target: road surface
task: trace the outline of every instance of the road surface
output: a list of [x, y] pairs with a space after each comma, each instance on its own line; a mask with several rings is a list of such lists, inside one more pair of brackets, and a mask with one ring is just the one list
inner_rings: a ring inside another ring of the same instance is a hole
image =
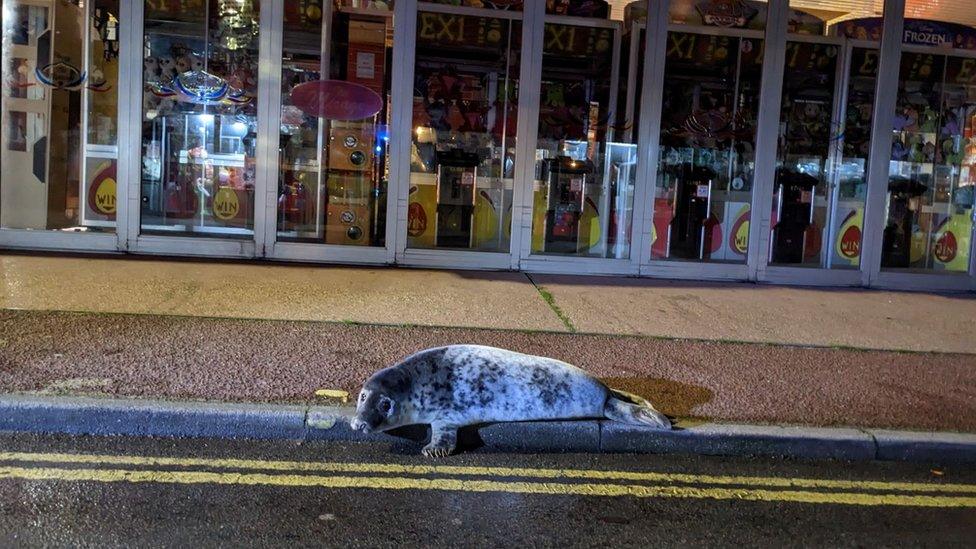
[[470, 453], [438, 461], [423, 459], [413, 445], [296, 443], [290, 442], [75, 437], [0, 434], [0, 547], [96, 546], [126, 547], [161, 546], [340, 546], [344, 547], [483, 546], [669, 546], [715, 544], [795, 546], [964, 546], [976, 540], [976, 468], [933, 464], [809, 462], [757, 459], [620, 455], [542, 455]]

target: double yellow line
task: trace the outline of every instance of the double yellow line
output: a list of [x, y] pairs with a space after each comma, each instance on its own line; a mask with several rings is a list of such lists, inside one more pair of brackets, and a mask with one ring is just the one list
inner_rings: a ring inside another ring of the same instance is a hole
[[976, 508], [976, 484], [923, 483], [772, 477], [703, 475], [654, 472], [592, 470], [332, 462], [314, 462], [77, 454], [0, 452], [0, 479], [19, 479], [33, 481], [68, 481], [265, 486], [349, 489], [419, 490], [611, 497], [661, 497], [878, 506], [882, 505], [920, 507]]

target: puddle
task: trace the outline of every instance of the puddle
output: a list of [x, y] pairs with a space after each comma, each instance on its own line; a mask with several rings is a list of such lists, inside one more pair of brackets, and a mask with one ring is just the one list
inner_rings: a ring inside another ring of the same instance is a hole
[[706, 419], [695, 412], [696, 408], [701, 405], [710, 402], [715, 394], [709, 389], [702, 387], [661, 378], [637, 377], [610, 377], [600, 379], [609, 387], [643, 397], [649, 401], [660, 411], [671, 416], [686, 418], [692, 417]]

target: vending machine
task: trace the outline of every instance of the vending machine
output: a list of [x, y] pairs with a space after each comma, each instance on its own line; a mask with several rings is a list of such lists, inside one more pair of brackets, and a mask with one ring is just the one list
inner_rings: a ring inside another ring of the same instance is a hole
[[439, 247], [468, 248], [472, 246], [472, 226], [477, 186], [478, 168], [480, 161], [478, 154], [457, 149], [436, 152], [437, 174], [436, 244]]
[[581, 234], [581, 224], [585, 203], [585, 192], [587, 185], [593, 181], [595, 166], [590, 160], [577, 160], [571, 157], [562, 155], [546, 159], [542, 163], [542, 179], [546, 185], [546, 202], [545, 239], [544, 251], [548, 253], [559, 253], [574, 254], [579, 251], [581, 238], [585, 239], [584, 243], [588, 242], [589, 234]]

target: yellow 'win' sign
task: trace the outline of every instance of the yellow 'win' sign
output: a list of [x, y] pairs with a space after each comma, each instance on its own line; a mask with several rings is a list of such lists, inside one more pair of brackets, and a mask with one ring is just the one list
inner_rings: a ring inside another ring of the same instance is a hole
[[214, 216], [222, 220], [229, 220], [238, 216], [240, 206], [237, 194], [232, 188], [226, 187], [220, 187], [217, 191], [213, 199], [213, 204], [212, 208]]

